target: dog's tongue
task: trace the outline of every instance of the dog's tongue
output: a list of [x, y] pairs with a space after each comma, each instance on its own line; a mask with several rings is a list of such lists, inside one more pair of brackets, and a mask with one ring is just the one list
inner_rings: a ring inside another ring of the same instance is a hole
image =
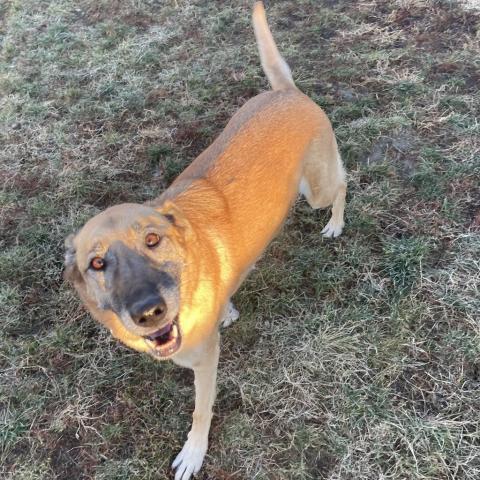
[[168, 340], [168, 335], [172, 329], [172, 325], [171, 323], [166, 325], [161, 329], [155, 332], [148, 336], [147, 337], [148, 339], [153, 341], [157, 339], [160, 339], [160, 337], [166, 336]]

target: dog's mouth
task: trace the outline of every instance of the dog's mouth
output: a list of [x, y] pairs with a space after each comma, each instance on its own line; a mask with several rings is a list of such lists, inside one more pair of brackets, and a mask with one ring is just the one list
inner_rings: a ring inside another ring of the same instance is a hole
[[154, 356], [164, 358], [172, 355], [180, 348], [181, 342], [181, 336], [178, 324], [178, 316], [175, 319], [160, 329], [145, 337], [144, 338], [150, 348], [151, 352]]

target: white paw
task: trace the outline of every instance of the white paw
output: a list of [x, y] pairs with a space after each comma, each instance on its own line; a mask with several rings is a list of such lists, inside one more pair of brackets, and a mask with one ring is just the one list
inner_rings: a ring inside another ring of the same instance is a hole
[[343, 228], [343, 223], [337, 224], [330, 220], [321, 232], [325, 238], [335, 238], [339, 236], [342, 232]]
[[227, 305], [226, 311], [222, 320], [221, 325], [224, 328], [229, 326], [239, 318], [239, 313], [237, 309], [234, 306], [232, 302], [229, 302], [228, 307]]
[[175, 476], [175, 480], [188, 480], [199, 471], [202, 465], [204, 457], [206, 453], [208, 445], [208, 441], [200, 441], [193, 439], [189, 439], [184, 445], [181, 451], [177, 456], [172, 464], [172, 468], [176, 469]]

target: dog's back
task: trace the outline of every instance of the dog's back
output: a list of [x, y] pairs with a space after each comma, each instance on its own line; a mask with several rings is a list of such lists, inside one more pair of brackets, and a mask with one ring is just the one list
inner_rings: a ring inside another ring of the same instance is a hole
[[[215, 222], [219, 228], [217, 218], [229, 219], [222, 222], [224, 242], [232, 241], [229, 249], [236, 252], [234, 256], [243, 266], [256, 260], [258, 253], [247, 253], [262, 251], [281, 226], [301, 186], [310, 203], [322, 180], [313, 177], [324, 168], [323, 163], [331, 164], [326, 170], [335, 172], [335, 178], [342, 175], [343, 169], [337, 165], [339, 160], [336, 144], [329, 120], [324, 113], [315, 103], [296, 88], [289, 67], [278, 51], [268, 26], [262, 2], [256, 2], [253, 14], [253, 23], [262, 65], [274, 91], [265, 92], [251, 99], [234, 115], [218, 138], [178, 177], [158, 201], [171, 199], [184, 210], [192, 221], [201, 224]], [[332, 204], [338, 182], [334, 181], [330, 187], [320, 189], [328, 192], [328, 204]], [[322, 166], [312, 168], [318, 156], [312, 147], [320, 145]], [[306, 163], [308, 163], [308, 179], [304, 180]]]

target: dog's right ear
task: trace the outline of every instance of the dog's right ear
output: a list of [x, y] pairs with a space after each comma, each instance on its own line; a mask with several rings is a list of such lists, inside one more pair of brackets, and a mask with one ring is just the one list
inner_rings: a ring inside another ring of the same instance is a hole
[[74, 284], [83, 281], [82, 277], [78, 268], [76, 260], [76, 253], [74, 243], [75, 234], [70, 234], [65, 241], [65, 261], [64, 263], [65, 267], [63, 275], [64, 279]]

